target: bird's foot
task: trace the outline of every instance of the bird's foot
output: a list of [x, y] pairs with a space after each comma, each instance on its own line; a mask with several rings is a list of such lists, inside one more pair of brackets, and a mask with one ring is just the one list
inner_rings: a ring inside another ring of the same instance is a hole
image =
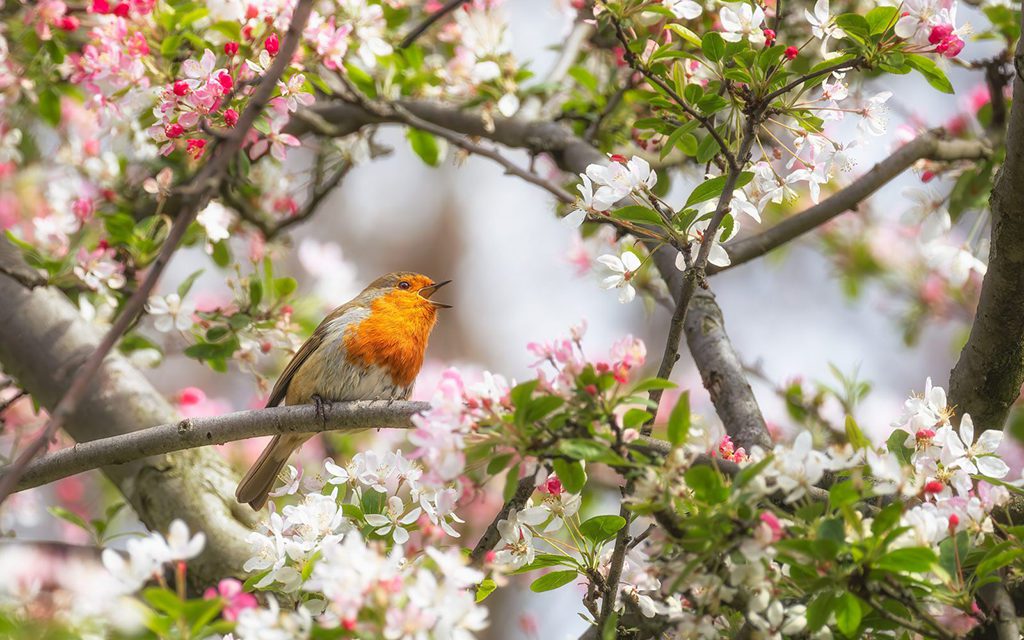
[[322, 426], [326, 429], [326, 408], [330, 403], [318, 395], [313, 395], [312, 399], [315, 406], [315, 413], [321, 422]]

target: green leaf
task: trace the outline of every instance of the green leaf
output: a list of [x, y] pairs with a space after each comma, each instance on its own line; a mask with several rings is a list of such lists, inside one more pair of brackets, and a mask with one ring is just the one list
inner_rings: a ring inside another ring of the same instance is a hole
[[688, 390], [681, 393], [670, 415], [668, 425], [668, 439], [674, 448], [686, 443], [691, 424], [690, 408], [689, 403], [689, 393]]
[[591, 518], [580, 524], [580, 531], [587, 539], [596, 543], [600, 543], [613, 537], [626, 525], [626, 521], [623, 517], [616, 515], [599, 515]]
[[177, 292], [180, 298], [184, 299], [190, 291], [196, 280], [204, 271], [202, 268], [189, 275], [178, 287]]
[[669, 30], [678, 35], [694, 46], [703, 48], [703, 44], [701, 39], [696, 33], [682, 25], [671, 23], [665, 26]]
[[703, 36], [701, 43], [701, 48], [704, 55], [707, 59], [713, 62], [718, 62], [724, 57], [726, 46], [724, 41], [720, 34], [714, 31], [710, 31]]
[[870, 30], [868, 21], [862, 15], [849, 13], [838, 16], [835, 21], [838, 26], [849, 35], [855, 36], [862, 41], [868, 37]]
[[296, 290], [297, 286], [297, 281], [291, 277], [281, 277], [274, 279], [273, 283], [275, 296], [280, 299], [290, 294]]
[[900, 573], [912, 573], [928, 571], [938, 560], [936, 554], [930, 549], [922, 547], [907, 547], [892, 551], [873, 564], [875, 568]]
[[847, 636], [853, 636], [859, 627], [862, 617], [861, 605], [859, 599], [849, 592], [845, 592], [836, 600], [835, 613], [837, 626], [842, 633]]
[[859, 427], [853, 416], [848, 414], [845, 421], [845, 430], [848, 441], [856, 450], [866, 449], [871, 447], [871, 443]]
[[525, 573], [539, 569], [558, 565], [573, 566], [574, 562], [572, 558], [562, 555], [546, 553], [537, 553], [533, 562], [512, 572], [514, 574], [518, 574]]
[[708, 466], [692, 466], [684, 475], [685, 483], [693, 490], [695, 498], [709, 504], [715, 504], [723, 502], [728, 497], [729, 491], [724, 485], [720, 473]]
[[177, 595], [165, 588], [153, 587], [144, 590], [142, 594], [144, 600], [154, 608], [176, 618], [181, 613], [183, 603]]
[[835, 592], [827, 591], [817, 596], [808, 604], [806, 612], [807, 622], [807, 629], [812, 632], [822, 628], [827, 622], [829, 617], [832, 612], [832, 607], [836, 599]]
[[489, 461], [486, 470], [488, 474], [495, 475], [504, 469], [512, 457], [511, 453], [496, 455]]
[[909, 65], [923, 75], [927, 81], [931, 86], [944, 93], [953, 94], [954, 90], [950, 82], [945, 74], [932, 59], [916, 54], [908, 54], [906, 60]]
[[82, 529], [91, 534], [92, 532], [92, 528], [85, 519], [63, 507], [53, 506], [46, 509], [52, 515], [68, 522]]
[[840, 509], [845, 506], [855, 503], [861, 497], [855, 488], [853, 482], [849, 480], [846, 480], [835, 484], [829, 490], [829, 501], [833, 508]]
[[637, 205], [631, 205], [612, 211], [612, 217], [623, 220], [660, 225], [664, 223], [662, 218], [657, 212], [650, 208]]
[[663, 390], [678, 387], [675, 383], [661, 378], [653, 377], [644, 380], [640, 382], [631, 390], [631, 394], [636, 394], [653, 390], [661, 389]]
[[578, 575], [575, 570], [566, 570], [553, 572], [544, 575], [535, 580], [530, 586], [531, 591], [539, 593], [556, 589], [565, 585], [573, 581]]
[[375, 98], [377, 95], [374, 79], [367, 72], [355, 65], [350, 63], [344, 63], [347, 77], [357, 88], [371, 98]]
[[496, 590], [497, 586], [494, 580], [490, 578], [485, 578], [480, 584], [477, 589], [475, 599], [477, 603], [484, 601], [492, 592]]
[[586, 482], [586, 474], [584, 468], [583, 463], [579, 461], [570, 461], [559, 458], [552, 461], [553, 466], [556, 473], [563, 486], [569, 493], [576, 494], [581, 492]]
[[894, 26], [897, 20], [898, 11], [896, 7], [892, 6], [880, 6], [872, 9], [865, 15], [865, 19], [868, 25], [870, 35], [877, 35], [885, 33], [890, 27]]
[[256, 278], [252, 278], [249, 282], [249, 303], [252, 308], [258, 307], [262, 299], [263, 293], [262, 282]]
[[61, 117], [60, 95], [50, 87], [40, 92], [38, 96], [38, 111], [40, 116], [51, 125], [56, 126], [60, 123]]
[[572, 458], [594, 462], [603, 462], [615, 464], [621, 464], [625, 462], [621, 457], [612, 450], [608, 444], [602, 441], [577, 438], [563, 440], [559, 442], [558, 448], [560, 452]]
[[[683, 208], [688, 208], [693, 205], [721, 195], [726, 183], [728, 176], [722, 175], [705, 181], [696, 187], [690, 195]], [[750, 172], [741, 172], [738, 177], [734, 189], [739, 189], [748, 184], [754, 175]]]
[[634, 429], [639, 427], [653, 418], [653, 415], [648, 411], [634, 407], [629, 409], [622, 417], [622, 425], [627, 429]]
[[887, 440], [887, 448], [889, 452], [895, 454], [902, 464], [906, 465], [910, 463], [910, 459], [913, 449], [904, 444], [909, 434], [905, 431], [901, 429], [896, 429], [890, 435]]
[[414, 152], [429, 166], [435, 167], [440, 164], [440, 147], [436, 139], [432, 134], [413, 128], [408, 128], [406, 135]]
[[605, 621], [601, 634], [601, 640], [615, 640], [618, 638], [617, 627], [619, 616], [619, 612], [613, 611]]

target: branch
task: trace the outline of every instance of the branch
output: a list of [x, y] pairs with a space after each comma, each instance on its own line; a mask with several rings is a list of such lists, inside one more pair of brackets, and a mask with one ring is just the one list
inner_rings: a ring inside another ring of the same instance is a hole
[[659, 77], [646, 68], [630, 48], [629, 43], [619, 21], [613, 18], [612, 23], [615, 28], [617, 37], [623, 47], [625, 61], [635, 70], [641, 73], [653, 84], [657, 86], [670, 97], [692, 118], [696, 120], [704, 127], [717, 143], [730, 168], [739, 173], [744, 152], [734, 156], [725, 141], [718, 132], [710, 119], [701, 115], [695, 110], [673, 89]]
[[482, 564], [487, 553], [493, 549], [501, 537], [497, 527], [500, 520], [507, 519], [511, 512], [521, 510], [532, 495], [536, 487], [536, 473], [530, 473], [520, 479], [513, 495], [505, 504], [489, 525], [470, 554], [471, 564], [478, 565]]
[[184, 237], [189, 226], [200, 210], [216, 192], [229, 167], [230, 163], [242, 148], [249, 131], [276, 89], [276, 83], [290, 63], [301, 39], [301, 35], [312, 9], [313, 0], [300, 0], [293, 12], [292, 21], [278, 55], [264, 76], [228, 139], [216, 145], [211, 158], [180, 191], [186, 194], [186, 200], [145, 279], [125, 304], [120, 313], [95, 350], [78, 370], [67, 391], [50, 413], [49, 419], [41, 434], [25, 448], [0, 480], [0, 505], [9, 496], [30, 461], [45, 449], [46, 445], [76, 409], [90, 389], [104, 359], [141, 313], [160, 276]]
[[812, 79], [838, 71], [844, 70], [853, 69], [863, 64], [864, 60], [860, 57], [834, 64], [810, 73], [804, 75], [794, 80], [775, 91], [765, 96], [760, 102], [761, 105], [767, 106], [775, 99], [787, 93], [798, 86]]
[[846, 211], [856, 209], [858, 204], [919, 160], [926, 159], [941, 161], [970, 160], [985, 158], [990, 152], [986, 144], [980, 141], [946, 141], [941, 139], [942, 131], [938, 130], [924, 133], [901, 147], [852, 183], [820, 203], [786, 219], [773, 227], [756, 235], [725, 245], [732, 263], [726, 267], [709, 267], [708, 272], [712, 274], [735, 267], [760, 256], [822, 225]]
[[406, 36], [399, 45], [400, 50], [406, 48], [424, 33], [436, 22], [446, 15], [467, 2], [469, 0], [448, 0], [440, 9], [429, 16], [425, 19], [408, 34]]
[[[991, 246], [987, 272], [983, 281], [975, 319], [970, 335], [951, 374], [949, 388], [951, 405], [956, 407], [958, 414], [970, 413], [980, 430], [1003, 428], [1011, 406], [1019, 396], [1024, 378], [1024, 315], [1020, 311], [1020, 303], [1024, 298], [1024, 217], [1020, 214], [1024, 206], [1024, 99], [1024, 82], [1019, 73], [1014, 76], [1013, 93], [1014, 97], [1008, 117], [1005, 160], [998, 174], [989, 200], [992, 218]], [[1024, 37], [1017, 41], [1015, 60], [1024, 59]]]
[[979, 590], [979, 595], [989, 610], [989, 615], [998, 640], [1018, 640], [1021, 636], [1016, 607], [1007, 589], [1002, 582], [993, 582], [984, 585]]
[[[213, 449], [203, 448], [153, 457], [102, 469], [104, 474], [123, 495], [141, 521], [151, 530], [164, 531], [175, 518], [184, 518], [192, 530], [205, 531], [208, 541], [206, 550], [188, 566], [193, 585], [210, 584], [226, 576], [235, 575], [251, 553], [244, 540], [256, 520], [254, 513], [237, 505], [233, 498], [237, 476]], [[17, 279], [0, 274], [0, 356], [1, 367], [44, 408], [55, 407], [68, 388], [78, 365], [94, 352], [102, 337], [99, 330], [81, 317], [78, 310], [61, 291], [46, 286], [28, 287]], [[177, 416], [162, 394], [152, 387], [146, 376], [115, 351], [105, 358], [95, 377], [93, 389], [82, 401], [64, 429], [72, 439], [80, 442], [122, 434], [146, 425], [176, 422]], [[0, 235], [0, 247], [8, 241]]]
[[[264, 436], [291, 433], [316, 433], [326, 431], [356, 431], [374, 428], [412, 428], [411, 416], [430, 408], [427, 402], [407, 402], [362, 401], [326, 404], [322, 421], [312, 405], [285, 406], [237, 412], [215, 417], [187, 419], [101, 439], [84, 442], [38, 458], [27, 466], [14, 491], [26, 490], [97, 468], [126, 463], [150, 456]], [[0, 477], [7, 475], [0, 470]]]

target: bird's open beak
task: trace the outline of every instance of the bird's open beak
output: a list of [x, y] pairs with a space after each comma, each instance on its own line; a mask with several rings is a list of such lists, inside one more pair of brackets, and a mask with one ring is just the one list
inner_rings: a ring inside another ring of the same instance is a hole
[[451, 282], [451, 280], [447, 280], [425, 287], [421, 288], [419, 292], [420, 296], [430, 301], [435, 307], [444, 308], [451, 308], [452, 305], [442, 303], [430, 300], [431, 296], [439, 289], [445, 285]]

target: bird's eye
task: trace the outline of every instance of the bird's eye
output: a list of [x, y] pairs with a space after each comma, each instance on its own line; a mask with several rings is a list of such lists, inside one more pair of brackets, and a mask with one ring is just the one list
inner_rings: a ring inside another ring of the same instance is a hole
[[403, 290], [408, 290], [411, 286], [409, 282], [407, 281], [401, 281], [398, 285], [399, 288]]

